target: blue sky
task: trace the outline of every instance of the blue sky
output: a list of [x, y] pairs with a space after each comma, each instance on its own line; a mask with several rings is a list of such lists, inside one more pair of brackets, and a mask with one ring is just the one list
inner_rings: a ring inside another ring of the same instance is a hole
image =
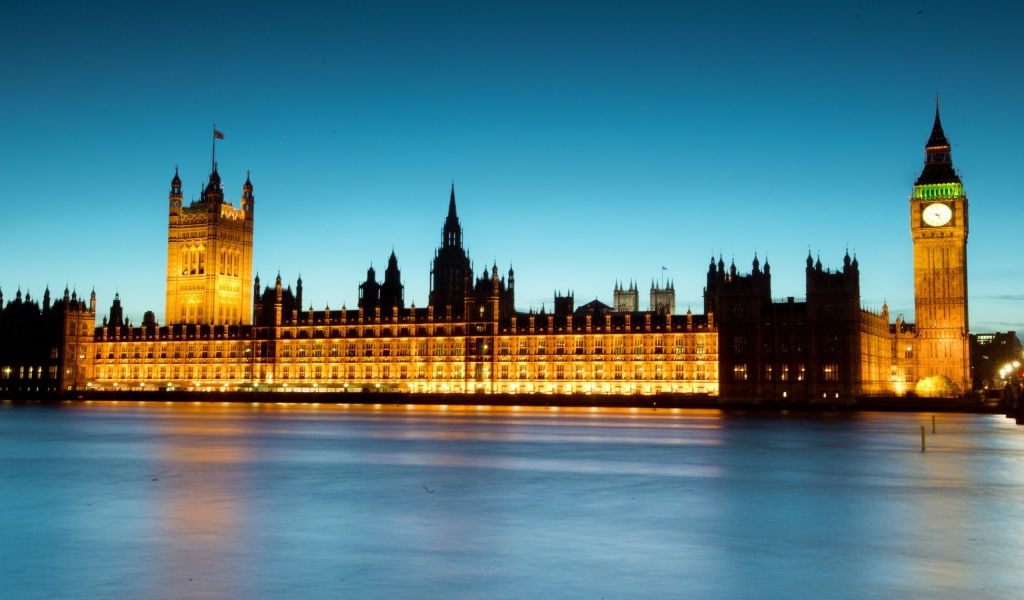
[[452, 178], [468, 247], [477, 271], [496, 260], [502, 270], [515, 265], [519, 309], [550, 304], [554, 289], [574, 289], [578, 304], [597, 297], [609, 303], [614, 280], [638, 279], [644, 292], [663, 271], [675, 280], [678, 310], [700, 309], [704, 275], [712, 251], [748, 271], [755, 251], [772, 264], [774, 297], [803, 296], [807, 248], [835, 268], [848, 246], [860, 259], [862, 303], [913, 318], [913, 279], [908, 198], [932, 123], [934, 94], [941, 93], [943, 122], [970, 199], [969, 285], [971, 330], [1024, 330], [1024, 269], [1014, 255], [1019, 245], [1024, 79], [1021, 3], [845, 3], [840, 5], [743, 3], [378, 3], [285, 5], [178, 3], [6, 3], [0, 7], [0, 257], [0, 286], [8, 300], [16, 290], [95, 286], [103, 312], [118, 288], [128, 317], [153, 309], [163, 323], [168, 183], [179, 164], [187, 201], [198, 192], [209, 171], [211, 123], [226, 134], [217, 154], [228, 197], [236, 202], [249, 169], [256, 193], [254, 266], [265, 280], [303, 276], [306, 297], [316, 308], [353, 306], [368, 264], [383, 266], [393, 246], [406, 283], [406, 300], [427, 304], [431, 253], [438, 246]]

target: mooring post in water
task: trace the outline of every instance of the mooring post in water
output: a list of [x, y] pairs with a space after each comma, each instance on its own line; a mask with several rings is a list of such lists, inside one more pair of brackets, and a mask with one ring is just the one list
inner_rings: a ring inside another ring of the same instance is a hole
[[921, 437], [922, 451], [923, 453], [926, 449], [925, 434], [926, 436], [925, 430], [925, 426], [921, 424]]
[[936, 419], [935, 415], [932, 415], [932, 429], [933, 434], [936, 433]]

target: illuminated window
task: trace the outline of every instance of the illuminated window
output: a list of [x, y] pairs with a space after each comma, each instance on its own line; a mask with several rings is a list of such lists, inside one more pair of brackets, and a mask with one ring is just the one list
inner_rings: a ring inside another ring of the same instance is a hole
[[561, 380], [565, 378], [565, 368], [564, 364], [558, 364], [556, 367], [556, 379]]
[[597, 364], [594, 368], [594, 379], [600, 380], [604, 378], [604, 364]]
[[789, 377], [789, 364], [783, 364], [780, 368], [780, 381], [788, 381]]
[[583, 364], [575, 364], [575, 379], [579, 380], [584, 379], [584, 373], [585, 373]]
[[624, 352], [624, 344], [622, 338], [616, 338], [614, 344], [615, 342], [615, 355], [622, 355]]
[[615, 372], [614, 377], [617, 381], [623, 379], [623, 365], [621, 364], [616, 364], [615, 367]]
[[797, 381], [804, 381], [805, 377], [805, 365], [799, 364], [797, 367]]
[[678, 355], [679, 354], [684, 354], [684, 349], [685, 340], [682, 336], [675, 339], [675, 346], [674, 353]]
[[824, 381], [838, 381], [838, 365], [834, 363], [824, 365]]
[[768, 381], [772, 381], [773, 379], [773, 365], [765, 365], [765, 380]]
[[696, 342], [696, 353], [699, 357], [703, 357], [705, 353], [705, 341], [704, 336], [698, 336]]
[[733, 375], [734, 381], [747, 381], [747, 367], [745, 363], [740, 365], [735, 365], [733, 371]]

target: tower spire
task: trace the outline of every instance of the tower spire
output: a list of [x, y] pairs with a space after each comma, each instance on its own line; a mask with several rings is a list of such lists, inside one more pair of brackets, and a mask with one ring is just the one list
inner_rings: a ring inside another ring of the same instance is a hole
[[936, 110], [932, 130], [926, 145], [926, 159], [924, 168], [914, 185], [921, 185], [955, 183], [962, 183], [952, 166], [951, 153], [951, 146], [945, 134], [941, 123], [938, 93], [935, 102]]
[[452, 180], [450, 199], [448, 213], [448, 219], [457, 219], [456, 205], [454, 187], [454, 180]]

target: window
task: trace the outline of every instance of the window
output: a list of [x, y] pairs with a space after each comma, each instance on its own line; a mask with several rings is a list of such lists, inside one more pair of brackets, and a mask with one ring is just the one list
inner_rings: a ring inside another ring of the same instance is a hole
[[565, 378], [565, 364], [557, 364], [556, 367], [556, 379], [561, 380]]
[[805, 381], [805, 365], [799, 364], [797, 367], [797, 381]]
[[537, 353], [538, 355], [542, 355], [546, 354], [546, 344], [544, 340], [539, 340], [537, 344]]
[[510, 367], [507, 363], [500, 365], [499, 375], [500, 379], [509, 379]]
[[654, 354], [663, 354], [664, 341], [661, 337], [655, 338], [655, 343]]
[[684, 345], [685, 341], [683, 337], [678, 337], [675, 341], [675, 346], [674, 353], [678, 355], [680, 354], [684, 354]]
[[596, 354], [603, 354], [603, 338], [599, 337], [595, 339], [594, 345], [595, 343], [594, 352]]
[[521, 340], [519, 341], [519, 345], [518, 354], [521, 355], [526, 355], [527, 353], [527, 344], [526, 340]]
[[616, 364], [615, 367], [614, 379], [619, 380], [623, 379], [623, 365], [621, 364]]
[[634, 369], [633, 378], [636, 380], [644, 380], [644, 365], [640, 363], [634, 364]]
[[744, 335], [736, 334], [733, 338], [733, 352], [738, 354], [745, 352], [746, 340]]
[[913, 357], [913, 345], [908, 343], [905, 347], [904, 352], [904, 357], [908, 359], [912, 359]]
[[616, 338], [614, 344], [615, 342], [615, 355], [622, 355], [624, 352], [624, 343], [622, 338]]
[[324, 344], [319, 342], [314, 344], [313, 356], [317, 358], [323, 357], [324, 351]]
[[575, 379], [580, 380], [584, 379], [585, 375], [584, 365], [578, 362], [575, 366]]
[[643, 355], [643, 341], [642, 337], [638, 336], [634, 338], [634, 346], [633, 355]]
[[699, 357], [703, 357], [705, 353], [705, 340], [703, 336], [698, 336], [696, 342], [696, 353]]
[[604, 378], [604, 364], [596, 364], [594, 367], [594, 377], [596, 380], [600, 380]]
[[734, 381], [747, 381], [747, 368], [746, 364], [741, 364], [739, 365], [735, 365], [733, 371], [733, 377]]
[[585, 354], [584, 345], [584, 339], [581, 337], [577, 337], [575, 341], [575, 354], [580, 355]]
[[780, 381], [788, 381], [789, 373], [789, 364], [783, 364], [780, 368]]
[[565, 355], [565, 343], [564, 339], [560, 338], [556, 341], [556, 355]]
[[838, 381], [838, 365], [834, 363], [824, 365], [824, 381]]
[[766, 365], [765, 368], [765, 374], [764, 372], [765, 381], [773, 381], [773, 365]]
[[520, 379], [526, 379], [528, 371], [527, 370], [527, 363], [519, 363], [518, 368], [518, 373], [517, 377]]

